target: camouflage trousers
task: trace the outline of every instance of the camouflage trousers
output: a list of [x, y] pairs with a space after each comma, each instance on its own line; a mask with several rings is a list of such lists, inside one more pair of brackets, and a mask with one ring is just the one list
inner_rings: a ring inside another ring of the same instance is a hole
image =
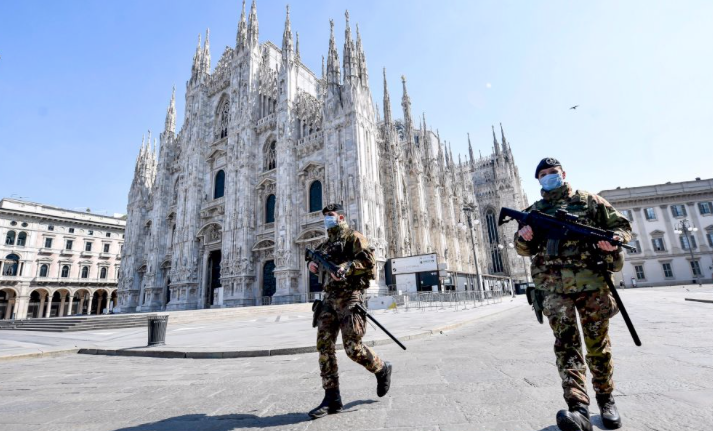
[[555, 337], [554, 351], [564, 393], [564, 397], [568, 404], [579, 403], [589, 404], [585, 381], [586, 375], [585, 359], [582, 354], [581, 338], [577, 323], [577, 313], [581, 324], [586, 348], [586, 362], [592, 374], [592, 384], [597, 394], [609, 394], [614, 390], [613, 373], [613, 364], [610, 340], [608, 335], [609, 319], [618, 313], [618, 308], [614, 299], [607, 289], [567, 294], [547, 293], [544, 300], [543, 314], [547, 316]]
[[347, 356], [355, 362], [365, 367], [368, 371], [375, 373], [381, 370], [384, 364], [374, 351], [362, 343], [362, 339], [366, 331], [366, 319], [352, 309], [354, 305], [362, 301], [361, 291], [337, 295], [329, 294], [324, 297], [324, 308], [318, 319], [317, 348], [319, 355], [319, 363], [323, 388], [328, 389], [339, 388], [338, 367], [336, 353], [336, 341], [341, 329], [344, 349]]

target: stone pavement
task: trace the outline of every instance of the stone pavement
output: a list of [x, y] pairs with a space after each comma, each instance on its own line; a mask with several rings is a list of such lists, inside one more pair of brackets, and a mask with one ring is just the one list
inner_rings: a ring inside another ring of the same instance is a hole
[[[136, 356], [208, 358], [263, 356], [311, 352], [315, 350], [316, 330], [311, 327], [311, 303], [300, 306], [271, 307], [269, 315], [261, 307], [240, 309], [246, 312], [240, 316], [221, 320], [216, 318], [203, 322], [192, 321], [174, 325], [170, 316], [165, 346], [147, 348], [147, 328], [138, 328], [60, 333], [46, 333], [30, 331], [0, 331], [0, 359], [42, 352], [75, 352], [80, 349], [87, 353], [119, 354]], [[522, 296], [513, 301], [507, 295], [500, 303], [484, 303], [474, 308], [471, 302], [466, 308], [430, 308], [426, 311], [380, 310], [372, 313], [383, 325], [404, 342], [454, 328], [465, 323], [522, 305], [526, 300]], [[382, 331], [370, 326], [364, 340], [372, 346], [391, 342]]]
[[[316, 405], [322, 398], [316, 354], [218, 360], [142, 358], [77, 355], [3, 362], [0, 367], [0, 429], [4, 431], [188, 431], [220, 431], [254, 429], [309, 431], [329, 430], [492, 431], [555, 431], [554, 415], [564, 405], [552, 350], [553, 337], [547, 325], [539, 325], [528, 307], [520, 302], [516, 307], [480, 319], [449, 332], [409, 343], [407, 352], [392, 344], [377, 347], [378, 353], [394, 364], [392, 388], [386, 398], [375, 397], [375, 378], [339, 352], [342, 395], [347, 406], [346, 412], [310, 422], [304, 413]], [[627, 290], [620, 292], [644, 345], [635, 347], [620, 316], [611, 321], [617, 400], [624, 422], [623, 431], [701, 431], [713, 425], [713, 339], [710, 335], [713, 304], [685, 301], [689, 292], [680, 287]], [[602, 428], [596, 407], [592, 409], [596, 429]], [[707, 288], [699, 295], [713, 297], [713, 289]]]

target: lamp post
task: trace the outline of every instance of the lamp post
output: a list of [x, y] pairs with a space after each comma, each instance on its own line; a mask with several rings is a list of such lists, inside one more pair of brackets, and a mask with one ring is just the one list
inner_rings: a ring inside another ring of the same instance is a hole
[[472, 214], [475, 209], [473, 205], [467, 204], [463, 206], [463, 210], [466, 215], [470, 232], [471, 242], [473, 252], [476, 275], [477, 290], [482, 290], [482, 284], [481, 273], [480, 273], [476, 247], [474, 238], [473, 229], [473, 223], [478, 224], [481, 222], [477, 219], [473, 222], [472, 218]]
[[[691, 266], [692, 270], [696, 267], [694, 264], [695, 261], [693, 249], [693, 243], [691, 240], [691, 236], [689, 236], [689, 232], [697, 232], [698, 228], [694, 227], [686, 218], [683, 218], [675, 227], [674, 233], [679, 234], [683, 233], [685, 237], [688, 244], [688, 248], [691, 256]], [[694, 271], [694, 278], [698, 281], [699, 287], [702, 286], [700, 265], [698, 265], [698, 272]]]

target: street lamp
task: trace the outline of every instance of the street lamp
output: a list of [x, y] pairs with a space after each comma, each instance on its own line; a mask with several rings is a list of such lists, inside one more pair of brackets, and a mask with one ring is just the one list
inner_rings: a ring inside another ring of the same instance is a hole
[[477, 254], [473, 231], [473, 222], [477, 226], [480, 222], [478, 219], [472, 220], [472, 214], [475, 210], [474, 206], [470, 204], [463, 205], [463, 210], [466, 215], [470, 232], [471, 241], [473, 252], [476, 275], [477, 290], [482, 290], [482, 283]]
[[[689, 232], [697, 232], [698, 228], [694, 227], [688, 220], [684, 218], [675, 226], [674, 232], [677, 234], [684, 234], [687, 242], [691, 257], [691, 268], [693, 269], [697, 267], [694, 264], [695, 260], [693, 250], [693, 243], [690, 236], [689, 237]], [[700, 266], [698, 266], [698, 271], [694, 271], [694, 278], [698, 281], [699, 287], [702, 286]]]

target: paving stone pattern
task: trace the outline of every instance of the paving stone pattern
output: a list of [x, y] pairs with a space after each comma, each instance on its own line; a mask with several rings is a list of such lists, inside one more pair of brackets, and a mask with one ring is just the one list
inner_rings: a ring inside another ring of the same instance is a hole
[[[525, 304], [438, 336], [412, 342], [406, 352], [393, 345], [379, 346], [378, 353], [394, 364], [392, 391], [384, 398], [375, 397], [376, 379], [352, 362], [340, 351], [342, 395], [347, 407], [344, 413], [309, 422], [305, 413], [322, 399], [316, 354], [258, 358], [211, 360], [138, 358], [77, 355], [6, 362], [0, 369], [0, 428], [4, 431], [36, 430], [69, 431], [222, 431], [248, 429], [331, 431], [336, 430], [555, 431], [554, 418], [556, 411], [564, 406], [552, 348], [553, 337], [548, 327], [538, 324]], [[617, 400], [625, 425], [623, 431], [701, 431], [713, 424], [713, 339], [710, 335], [713, 304], [683, 301], [690, 292], [680, 288], [626, 290], [622, 294], [644, 345], [640, 348], [635, 347], [620, 316], [612, 322]], [[596, 406], [593, 410], [595, 426], [602, 429]], [[696, 295], [713, 297], [713, 288]]]

